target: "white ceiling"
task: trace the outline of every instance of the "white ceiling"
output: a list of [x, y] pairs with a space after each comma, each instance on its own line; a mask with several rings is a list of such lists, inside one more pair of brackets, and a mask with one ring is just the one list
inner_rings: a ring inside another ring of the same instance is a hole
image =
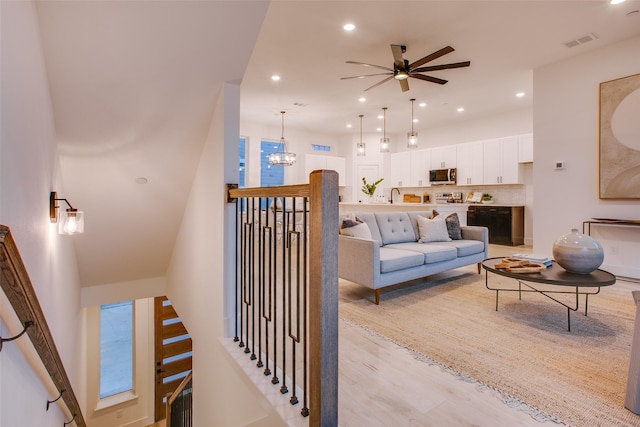
[[[429, 104], [423, 110], [416, 105], [417, 131], [531, 106], [533, 68], [640, 34], [640, 13], [626, 14], [640, 8], [640, 0], [612, 6], [605, 0], [589, 1], [335, 1], [166, 1], [44, 1], [37, 4], [55, 120], [65, 192], [59, 195], [86, 212], [85, 234], [75, 237], [82, 283], [87, 286], [161, 276], [165, 273], [199, 155], [211, 118], [213, 103], [224, 81], [241, 81], [241, 120], [280, 127], [280, 110], [287, 110], [287, 126], [310, 132], [345, 134], [347, 122], [357, 127], [359, 113], [371, 118], [387, 107], [387, 133], [403, 133], [408, 130], [412, 97]], [[357, 102], [364, 89], [378, 81], [376, 77], [341, 81], [340, 77], [372, 73], [371, 68], [344, 63], [351, 60], [392, 67], [391, 43], [407, 45], [405, 57], [412, 62], [449, 44], [457, 50], [427, 65], [470, 60], [471, 67], [430, 73], [450, 81], [444, 86], [410, 79], [410, 91], [402, 93], [397, 82], [390, 81], [366, 93], [367, 103]], [[563, 43], [594, 32], [598, 39], [570, 50]], [[357, 30], [347, 34], [341, 29], [346, 22], [354, 22]], [[277, 73], [283, 78], [275, 84], [269, 77]], [[136, 184], [138, 177], [148, 178], [148, 184]], [[525, 91], [525, 98], [515, 98], [517, 91]], [[460, 105], [466, 112], [455, 112]]]

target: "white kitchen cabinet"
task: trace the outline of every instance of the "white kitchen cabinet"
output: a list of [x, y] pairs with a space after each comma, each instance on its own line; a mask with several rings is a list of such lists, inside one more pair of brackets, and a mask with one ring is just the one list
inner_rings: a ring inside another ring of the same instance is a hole
[[451, 146], [446, 146], [431, 148], [431, 169], [455, 168], [457, 164], [457, 150], [456, 145], [449, 145]]
[[518, 147], [519, 151], [518, 160], [521, 163], [529, 163], [533, 162], [533, 134], [528, 134], [518, 135]]
[[390, 156], [390, 176], [388, 182], [385, 178], [385, 187], [406, 187], [411, 186], [411, 152], [405, 151], [404, 152], [392, 153]]
[[406, 151], [390, 154], [390, 175], [389, 179], [385, 181], [387, 187], [421, 187], [429, 185], [430, 153], [429, 149]]
[[411, 151], [408, 152], [410, 157], [410, 177], [409, 186], [414, 187], [418, 187], [429, 186], [430, 154], [430, 150], [426, 149]]
[[484, 165], [484, 185], [495, 184], [516, 184], [520, 183], [518, 156], [519, 152], [517, 135], [509, 137], [493, 139], [484, 141], [483, 145]]
[[483, 141], [477, 141], [475, 142], [465, 143], [457, 145], [457, 185], [461, 186], [470, 185], [480, 185], [484, 183], [484, 165], [483, 161], [484, 153], [484, 148]]
[[301, 169], [303, 176], [300, 178], [302, 183], [308, 183], [310, 173], [315, 170], [334, 170], [338, 173], [339, 179], [339, 186], [345, 186], [346, 164], [346, 159], [342, 157], [309, 154], [305, 154], [303, 160], [304, 164]]

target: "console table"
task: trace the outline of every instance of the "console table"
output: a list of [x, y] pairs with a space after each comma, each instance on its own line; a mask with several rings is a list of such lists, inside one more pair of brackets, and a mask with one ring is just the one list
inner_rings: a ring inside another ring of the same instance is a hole
[[[603, 270], [598, 269], [588, 274], [580, 274], [568, 272], [554, 261], [546, 270], [536, 273], [515, 273], [495, 268], [496, 264], [501, 262], [501, 257], [485, 259], [481, 264], [485, 271], [485, 285], [487, 289], [496, 291], [496, 311], [498, 311], [498, 301], [499, 291], [518, 292], [521, 301], [523, 292], [536, 292], [567, 308], [567, 317], [568, 331], [571, 331], [570, 316], [571, 311], [577, 311], [579, 307], [579, 295], [585, 295], [585, 316], [587, 316], [588, 302], [588, 297], [599, 293], [601, 287], [612, 285], [617, 281], [615, 275]], [[503, 276], [512, 278], [518, 281], [518, 288], [493, 288], [489, 286], [488, 272]], [[570, 294], [575, 295], [575, 305], [570, 305], [561, 301], [553, 296], [555, 294]], [[556, 289], [541, 289], [531, 283], [538, 283], [546, 285], [553, 285], [563, 287]], [[566, 288], [575, 288], [570, 291]]]
[[591, 224], [604, 225], [632, 226], [640, 226], [640, 220], [630, 220], [618, 219], [598, 218], [594, 218], [590, 220], [584, 221], [582, 226], [583, 230], [583, 234], [591, 235]]

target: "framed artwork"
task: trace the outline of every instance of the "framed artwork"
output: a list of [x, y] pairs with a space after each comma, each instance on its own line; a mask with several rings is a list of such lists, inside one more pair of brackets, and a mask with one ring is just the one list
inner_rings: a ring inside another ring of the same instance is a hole
[[600, 118], [599, 163], [599, 198], [604, 199], [640, 199], [640, 73], [631, 76], [600, 83]]

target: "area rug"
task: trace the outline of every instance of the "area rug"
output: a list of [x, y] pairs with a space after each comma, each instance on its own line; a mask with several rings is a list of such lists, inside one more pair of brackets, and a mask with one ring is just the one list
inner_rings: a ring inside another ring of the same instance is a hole
[[[383, 290], [379, 307], [373, 304], [373, 291], [347, 281], [340, 280], [340, 317], [428, 358], [455, 372], [474, 378], [481, 383], [527, 404], [570, 426], [640, 426], [640, 417], [625, 408], [624, 403], [636, 308], [631, 295], [631, 285], [618, 284], [605, 288], [589, 299], [588, 316], [584, 316], [584, 296], [580, 301], [580, 312], [571, 312], [571, 332], [567, 331], [567, 309], [539, 294], [526, 293], [520, 301], [517, 293], [500, 292], [499, 311], [495, 311], [495, 292], [486, 289], [484, 272], [478, 276], [474, 266]], [[514, 280], [490, 274], [490, 285], [514, 286]]]

